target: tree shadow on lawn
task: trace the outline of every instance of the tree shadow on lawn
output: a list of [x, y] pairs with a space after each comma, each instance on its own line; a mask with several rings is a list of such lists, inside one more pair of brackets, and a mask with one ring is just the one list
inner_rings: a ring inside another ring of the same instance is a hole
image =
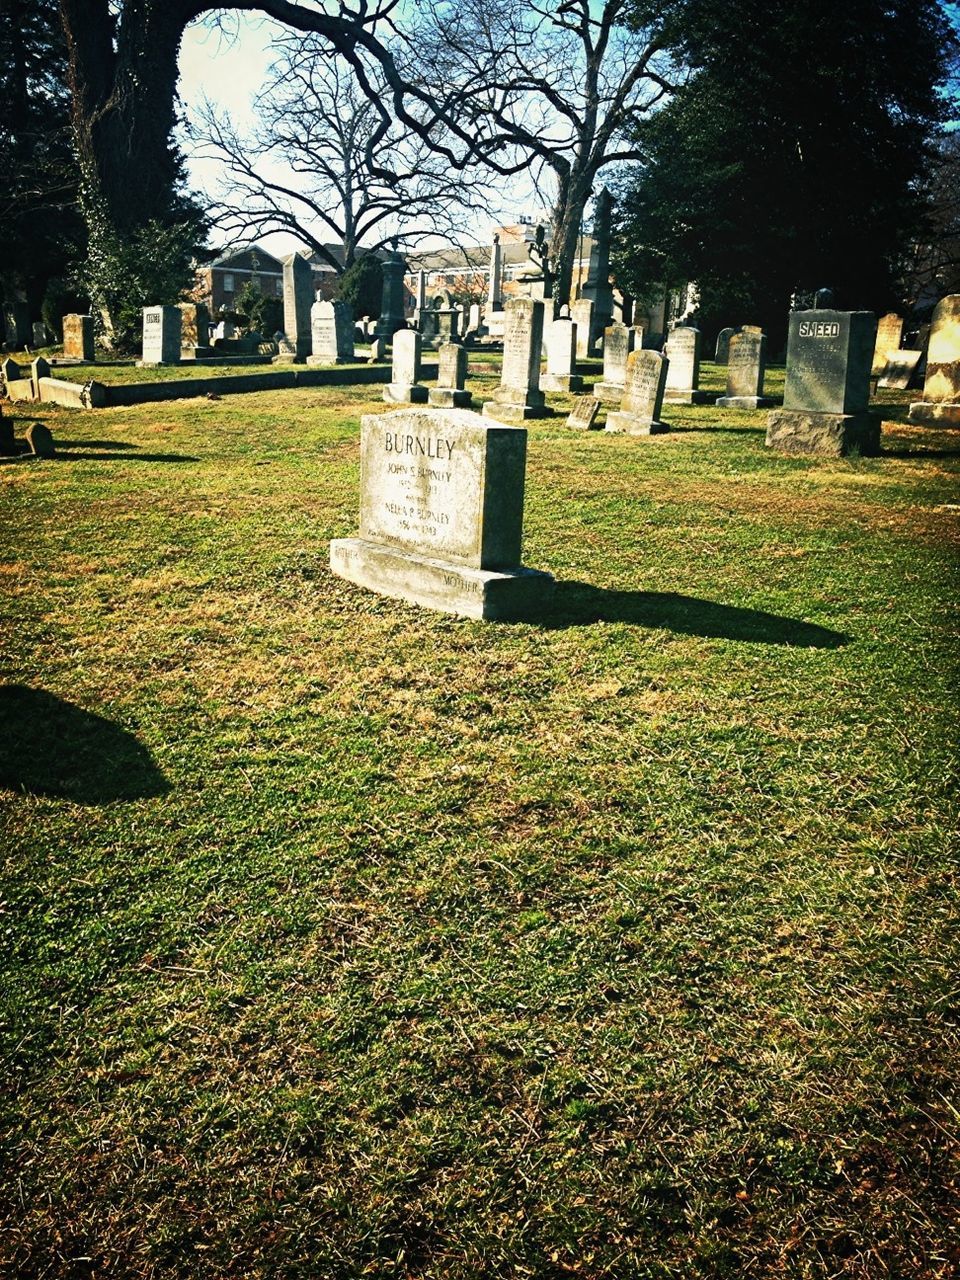
[[960, 447], [955, 449], [933, 448], [926, 448], [922, 446], [913, 448], [881, 448], [880, 457], [885, 457], [901, 459], [925, 459], [939, 460], [960, 457]]
[[675, 593], [607, 590], [577, 581], [557, 582], [551, 615], [542, 622], [547, 629], [559, 629], [601, 622], [618, 622], [653, 628], [662, 628], [681, 634], [810, 648], [836, 649], [850, 642], [852, 637], [818, 625], [757, 610], [734, 607]]
[[65, 799], [78, 804], [95, 805], [160, 796], [171, 789], [149, 753], [132, 734], [103, 717], [79, 707], [45, 691], [20, 685], [0, 686], [0, 787], [35, 796]]
[[140, 446], [121, 442], [63, 440], [55, 439], [56, 451], [52, 460], [56, 461], [89, 460], [103, 460], [129, 462], [178, 463], [197, 462], [201, 459], [191, 455], [148, 453], [139, 452]]

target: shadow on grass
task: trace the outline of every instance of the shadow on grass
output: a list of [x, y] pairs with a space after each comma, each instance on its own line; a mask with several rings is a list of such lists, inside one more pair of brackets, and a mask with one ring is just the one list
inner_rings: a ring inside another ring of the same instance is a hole
[[81, 449], [116, 450], [135, 450], [140, 447], [133, 443], [104, 440], [72, 440], [57, 440], [57, 448], [62, 450]]
[[813, 648], [836, 649], [851, 641], [851, 636], [813, 624], [761, 611], [729, 606], [698, 598], [671, 593], [607, 590], [576, 581], [557, 582], [552, 613], [543, 623], [549, 630], [600, 622], [620, 622], [696, 636]]
[[881, 448], [880, 456], [901, 459], [946, 459], [960, 457], [960, 447], [954, 449], [928, 448], [921, 446], [913, 448]]
[[132, 734], [101, 716], [85, 710], [43, 690], [20, 685], [0, 686], [0, 788], [87, 805], [96, 805], [159, 796], [171, 789], [150, 754]]
[[201, 461], [198, 457], [190, 455], [151, 453], [125, 453], [90, 451], [78, 451], [72, 452], [62, 450], [59, 442], [56, 442], [56, 452], [51, 460], [64, 462], [71, 461], [104, 460], [111, 461], [147, 463], [195, 463]]

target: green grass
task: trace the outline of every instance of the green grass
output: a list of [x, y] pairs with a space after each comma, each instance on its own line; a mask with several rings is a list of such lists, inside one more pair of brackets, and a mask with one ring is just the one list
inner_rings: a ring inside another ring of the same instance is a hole
[[431, 613], [365, 593], [328, 574], [327, 541], [357, 532], [359, 413], [385, 409], [373, 389], [330, 388], [85, 412], [30, 407], [56, 434], [58, 459], [3, 465], [3, 733], [0, 737], [5, 982], [1, 1273], [24, 1277], [463, 1278], [954, 1277], [958, 1266], [956, 564], [960, 437], [903, 424], [906, 396], [884, 396], [886, 456], [869, 460], [788, 459], [763, 449], [763, 415], [670, 407], [673, 434], [648, 440], [566, 430], [562, 417], [530, 424], [524, 561], [558, 576], [557, 610], [539, 625], [490, 626]]

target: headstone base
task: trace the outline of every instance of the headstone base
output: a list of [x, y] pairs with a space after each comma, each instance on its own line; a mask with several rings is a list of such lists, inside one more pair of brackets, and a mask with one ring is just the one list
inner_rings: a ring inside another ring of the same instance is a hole
[[441, 387], [429, 389], [428, 396], [430, 404], [439, 407], [471, 408], [473, 399], [472, 393], [464, 389]]
[[301, 364], [306, 363], [307, 357], [298, 354], [294, 352], [280, 352], [271, 358], [271, 364]]
[[664, 395], [664, 403], [698, 405], [715, 403], [717, 397], [716, 393], [712, 393], [695, 389], [667, 389]]
[[857, 451], [864, 456], [876, 456], [880, 449], [880, 420], [877, 415], [866, 412], [849, 415], [842, 415], [800, 410], [778, 409], [769, 414], [765, 445], [783, 453], [841, 457]]
[[921, 424], [937, 425], [949, 427], [960, 426], [960, 403], [944, 403], [920, 401], [911, 404], [908, 417], [909, 421]]
[[182, 363], [180, 359], [167, 361], [155, 360], [148, 360], [140, 359], [135, 362], [135, 367], [141, 368], [160, 367], [175, 367]]
[[578, 374], [564, 375], [542, 374], [540, 378], [540, 389], [558, 392], [574, 393], [581, 392], [583, 388], [583, 378]]
[[330, 543], [330, 563], [332, 572], [355, 584], [388, 596], [433, 609], [471, 618], [501, 621], [516, 621], [541, 617], [552, 602], [555, 582], [551, 574], [524, 568], [502, 572], [482, 570], [416, 555], [396, 548], [362, 539], [336, 539]]
[[607, 414], [605, 431], [611, 433], [624, 433], [634, 435], [655, 435], [669, 432], [669, 425], [659, 421], [651, 421], [640, 418], [633, 414], [621, 412], [611, 412]]
[[759, 396], [734, 396], [730, 397], [724, 396], [716, 400], [716, 407], [753, 410], [771, 408], [775, 403], [774, 398]]
[[309, 366], [335, 365], [353, 363], [352, 357], [344, 356], [332, 357], [311, 355], [306, 357], [305, 363]]
[[405, 404], [426, 403], [428, 399], [428, 388], [417, 384], [389, 383], [383, 388], [383, 400], [388, 403]]
[[197, 345], [199, 346], [185, 347], [181, 349], [181, 362], [199, 359], [208, 359], [214, 357], [215, 353], [213, 347], [209, 345]]
[[488, 401], [483, 404], [482, 415], [495, 421], [509, 425], [515, 425], [528, 420], [552, 416], [553, 410], [542, 405], [499, 403], [495, 401]]
[[594, 384], [592, 393], [593, 397], [606, 404], [620, 404], [624, 391], [624, 383], [600, 381]]

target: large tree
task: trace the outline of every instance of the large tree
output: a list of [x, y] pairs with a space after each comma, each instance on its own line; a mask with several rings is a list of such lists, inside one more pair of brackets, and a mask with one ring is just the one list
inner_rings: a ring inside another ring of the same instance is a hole
[[241, 136], [228, 115], [208, 102], [190, 131], [194, 155], [217, 160], [225, 167], [210, 218], [227, 239], [243, 240], [277, 231], [290, 232], [338, 271], [351, 266], [360, 251], [377, 251], [397, 239], [408, 249], [427, 236], [440, 233], [454, 241], [464, 232], [469, 209], [487, 205], [488, 170], [474, 166], [459, 170], [435, 149], [442, 130], [433, 119], [431, 141], [396, 121], [383, 133], [379, 106], [389, 91], [379, 64], [368, 56], [361, 56], [368, 89], [364, 92], [351, 65], [331, 55], [329, 44], [319, 36], [290, 33], [277, 39], [275, 61], [254, 105], [257, 124], [251, 135]]
[[[634, 137], [646, 160], [619, 186], [623, 250], [615, 264], [619, 279], [638, 294], [655, 279], [670, 284], [693, 278], [700, 284], [704, 325], [754, 320], [781, 334], [792, 292], [831, 285], [841, 306], [885, 309], [898, 302], [897, 282], [906, 252], [922, 227], [925, 211], [920, 181], [927, 147], [945, 111], [935, 87], [944, 80], [952, 37], [937, 0], [805, 0], [679, 0], [659, 9], [665, 38], [697, 71], [664, 109], [642, 124]], [[650, 5], [634, 3], [635, 19], [643, 26], [651, 17]]]

